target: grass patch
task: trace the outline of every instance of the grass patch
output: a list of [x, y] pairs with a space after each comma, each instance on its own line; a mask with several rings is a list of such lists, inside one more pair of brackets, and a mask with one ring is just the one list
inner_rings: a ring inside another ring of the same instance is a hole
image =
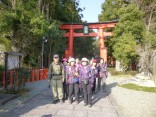
[[114, 68], [108, 68], [108, 70], [112, 76], [116, 76], [127, 75], [135, 76], [137, 73], [137, 71], [126, 71], [125, 73], [121, 71], [116, 71], [116, 69]]
[[135, 84], [130, 83], [128, 84], [118, 85], [121, 87], [134, 90], [140, 91], [151, 92], [156, 93], [156, 87], [149, 87], [139, 86]]

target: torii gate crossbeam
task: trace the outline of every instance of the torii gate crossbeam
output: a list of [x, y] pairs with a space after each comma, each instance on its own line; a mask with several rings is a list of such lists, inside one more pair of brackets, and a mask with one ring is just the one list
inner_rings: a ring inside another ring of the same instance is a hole
[[97, 29], [100, 31], [95, 33], [96, 32], [89, 33], [87, 36], [85, 33], [85, 35], [82, 33], [75, 33], [74, 31], [78, 29], [83, 29], [84, 24], [83, 23], [71, 24], [64, 24], [60, 26], [60, 29], [65, 30], [66, 30], [70, 31], [65, 34], [64, 33], [64, 37], [68, 37], [69, 41], [68, 50], [65, 51], [65, 57], [68, 58], [69, 58], [69, 56], [73, 57], [74, 56], [73, 49], [74, 37], [79, 37], [94, 36], [98, 36], [99, 38], [99, 42], [100, 56], [102, 59], [103, 57], [106, 62], [107, 60], [107, 50], [104, 44], [104, 37], [107, 36], [112, 36], [112, 32], [104, 32], [104, 29], [110, 28], [114, 28], [117, 23], [117, 21], [109, 21], [109, 22], [93, 23], [85, 23], [85, 25], [87, 24], [90, 30], [91, 29]]

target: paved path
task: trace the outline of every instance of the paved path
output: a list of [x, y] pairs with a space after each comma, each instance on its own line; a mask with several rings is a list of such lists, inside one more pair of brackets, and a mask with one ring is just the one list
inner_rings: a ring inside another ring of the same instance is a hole
[[127, 89], [117, 86], [117, 83], [122, 81], [126, 79], [125, 78], [119, 77], [109, 77], [111, 78], [107, 79], [107, 92], [111, 93], [110, 94], [109, 97], [118, 113], [120, 117], [156, 117], [156, 93], [154, 93], [139, 91], [131, 90]]
[[131, 90], [120, 87], [117, 86], [117, 83], [124, 80], [124, 78], [118, 77], [109, 77], [107, 80], [107, 92], [99, 92], [98, 94], [94, 95], [93, 96], [93, 105], [91, 108], [85, 107], [83, 105], [83, 101], [81, 101], [79, 105], [73, 104], [71, 105], [66, 102], [63, 104], [52, 104], [51, 91], [48, 87], [48, 83], [46, 80], [42, 81], [40, 81], [26, 85], [32, 90], [24, 96], [10, 102], [2, 107], [0, 107], [0, 117], [119, 117], [156, 117], [156, 93], [151, 93], [139, 91]]
[[46, 88], [46, 89], [37, 95], [30, 99], [19, 105], [15, 108], [5, 112], [1, 112], [0, 116], [7, 117], [118, 117], [117, 113], [112, 105], [107, 93], [105, 92], [99, 92], [98, 94], [94, 95], [93, 96], [93, 105], [91, 108], [83, 106], [83, 101], [81, 101], [78, 105], [74, 103], [71, 105], [70, 105], [67, 100], [64, 104], [57, 103], [59, 104], [52, 104], [51, 91], [50, 89]]
[[38, 94], [47, 89], [48, 89], [48, 81], [46, 80], [43, 80], [39, 81], [33, 82], [26, 84], [25, 88], [29, 89], [29, 92], [28, 92], [14, 100], [11, 101], [2, 106], [0, 106], [0, 113], [3, 112], [7, 112], [18, 106], [22, 105], [24, 102], [30, 99], [34, 96]]

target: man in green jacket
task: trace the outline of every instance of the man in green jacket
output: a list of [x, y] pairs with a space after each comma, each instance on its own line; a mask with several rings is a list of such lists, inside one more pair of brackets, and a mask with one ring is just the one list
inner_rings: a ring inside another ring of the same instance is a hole
[[50, 64], [48, 72], [48, 78], [50, 82], [52, 90], [53, 98], [53, 103], [57, 103], [59, 100], [61, 104], [62, 102], [63, 104], [63, 90], [64, 74], [64, 67], [62, 63], [60, 62], [59, 61], [59, 55], [57, 54], [56, 53], [53, 57], [53, 62]]

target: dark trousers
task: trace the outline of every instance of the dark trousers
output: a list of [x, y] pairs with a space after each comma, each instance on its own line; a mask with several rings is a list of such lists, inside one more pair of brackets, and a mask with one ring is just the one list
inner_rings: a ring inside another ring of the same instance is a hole
[[78, 95], [79, 91], [79, 84], [75, 83], [70, 83], [69, 86], [69, 100], [73, 101], [71, 100], [73, 100], [73, 96], [75, 95], [75, 100], [78, 101], [79, 99]]
[[79, 89], [79, 97], [82, 98], [83, 96], [83, 88], [81, 86]]
[[93, 85], [92, 92], [95, 92], [96, 86], [96, 79], [95, 77]]
[[83, 83], [85, 82], [82, 82], [82, 86], [84, 95], [84, 103], [89, 104], [91, 105], [92, 103], [92, 89], [90, 85], [91, 84], [87, 84], [87, 85]]
[[98, 77], [98, 90], [100, 90], [101, 89], [101, 85], [102, 86], [102, 90], [104, 90], [106, 85], [106, 78], [104, 77], [102, 78]]
[[68, 85], [65, 81], [63, 84], [64, 96], [64, 100], [68, 99], [69, 95], [69, 83]]

